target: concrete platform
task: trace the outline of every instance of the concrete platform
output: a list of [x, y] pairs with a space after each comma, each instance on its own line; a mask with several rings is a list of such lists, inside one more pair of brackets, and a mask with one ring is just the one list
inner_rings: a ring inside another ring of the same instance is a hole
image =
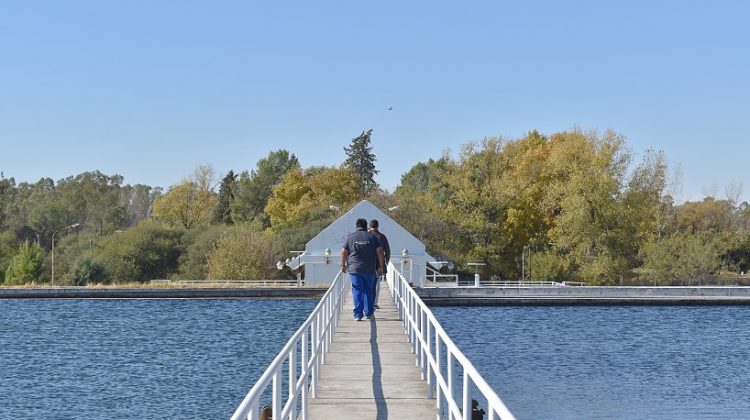
[[372, 320], [354, 321], [352, 315], [353, 308], [350, 293], [345, 303], [340, 325], [334, 337], [330, 352], [326, 356], [326, 363], [321, 370], [317, 399], [311, 399], [309, 412], [312, 419], [358, 419], [362, 420], [407, 419], [437, 419], [436, 400], [427, 398], [427, 384], [420, 379], [420, 369], [416, 366], [415, 357], [412, 353], [386, 283], [383, 281], [379, 305], [381, 309], [377, 310]]
[[458, 305], [496, 305], [500, 306], [527, 305], [548, 306], [561, 305], [565, 306], [574, 305], [750, 305], [750, 287], [738, 286], [685, 286], [665, 287], [643, 286], [591, 286], [533, 287], [524, 286], [520, 287], [426, 287], [414, 289], [427, 305], [441, 306]]

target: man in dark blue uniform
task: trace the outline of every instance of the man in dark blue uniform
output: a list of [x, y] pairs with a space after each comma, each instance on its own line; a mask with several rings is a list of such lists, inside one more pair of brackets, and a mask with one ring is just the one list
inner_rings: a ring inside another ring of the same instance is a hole
[[342, 272], [349, 273], [352, 284], [352, 294], [354, 306], [353, 313], [355, 320], [361, 321], [363, 315], [369, 319], [374, 314], [373, 289], [375, 277], [383, 274], [384, 266], [384, 256], [382, 247], [377, 237], [373, 234], [367, 231], [367, 220], [361, 218], [356, 220], [356, 230], [348, 235], [342, 247], [341, 256], [341, 266]]

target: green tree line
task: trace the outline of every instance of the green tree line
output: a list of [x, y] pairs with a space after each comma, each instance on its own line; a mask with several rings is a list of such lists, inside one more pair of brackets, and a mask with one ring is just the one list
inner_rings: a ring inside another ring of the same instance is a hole
[[365, 198], [382, 208], [397, 206], [392, 217], [424, 242], [432, 255], [454, 262], [457, 273], [468, 273], [468, 262], [484, 262], [483, 275], [509, 279], [576, 280], [594, 284], [687, 284], [740, 281], [742, 277], [725, 274], [746, 272], [750, 266], [750, 210], [747, 203], [737, 203], [741, 187], [730, 186], [724, 199], [710, 195], [698, 202], [675, 203], [666, 160], [661, 152], [649, 151], [636, 161], [623, 137], [612, 131], [601, 133], [574, 129], [547, 136], [535, 131], [517, 139], [489, 138], [464, 145], [456, 158], [447, 152], [439, 159], [416, 163], [402, 178], [394, 192], [383, 191], [373, 179], [378, 172], [372, 146], [372, 130], [364, 131], [343, 148], [342, 165], [302, 167], [296, 156], [288, 150], [272, 150], [251, 169], [217, 176], [209, 164], [196, 167], [191, 176], [168, 188], [124, 184], [122, 176], [89, 171], [57, 181], [45, 178], [31, 184], [0, 176], [0, 282], [5, 285], [51, 282], [53, 240], [54, 246], [55, 284], [77, 285], [146, 281], [154, 279], [234, 279], [291, 278], [294, 273], [276, 270], [276, 261], [285, 259], [340, 215], [334, 208], [345, 210]]

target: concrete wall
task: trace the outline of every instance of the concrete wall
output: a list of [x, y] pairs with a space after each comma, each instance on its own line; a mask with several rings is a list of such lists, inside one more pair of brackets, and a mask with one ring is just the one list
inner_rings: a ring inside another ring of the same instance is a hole
[[750, 287], [715, 286], [693, 287], [582, 287], [564, 286], [562, 287], [469, 287], [420, 288], [416, 291], [426, 303], [437, 305], [471, 305], [560, 304], [564, 305], [575, 304], [750, 304]]

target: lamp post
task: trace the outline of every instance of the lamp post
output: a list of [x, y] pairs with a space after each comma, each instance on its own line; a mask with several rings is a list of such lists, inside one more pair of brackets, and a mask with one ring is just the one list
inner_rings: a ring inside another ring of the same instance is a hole
[[410, 263], [410, 268], [409, 266], [410, 271], [409, 273], [408, 282], [411, 283], [412, 268], [411, 263], [410, 254], [408, 250], [409, 249], [403, 249], [401, 254], [400, 267], [402, 276], [404, 273], [405, 263], [408, 262]]
[[55, 234], [61, 231], [78, 227], [81, 223], [74, 223], [74, 224], [61, 228], [57, 230], [52, 233], [51, 261], [51, 285], [54, 285], [55, 277], [55, 259], [54, 255], [55, 245]]
[[[527, 250], [529, 250], [529, 245], [525, 245], [522, 249], [522, 277], [521, 281], [525, 281], [526, 277], [525, 256]], [[529, 264], [530, 262], [530, 253], [529, 255]]]

